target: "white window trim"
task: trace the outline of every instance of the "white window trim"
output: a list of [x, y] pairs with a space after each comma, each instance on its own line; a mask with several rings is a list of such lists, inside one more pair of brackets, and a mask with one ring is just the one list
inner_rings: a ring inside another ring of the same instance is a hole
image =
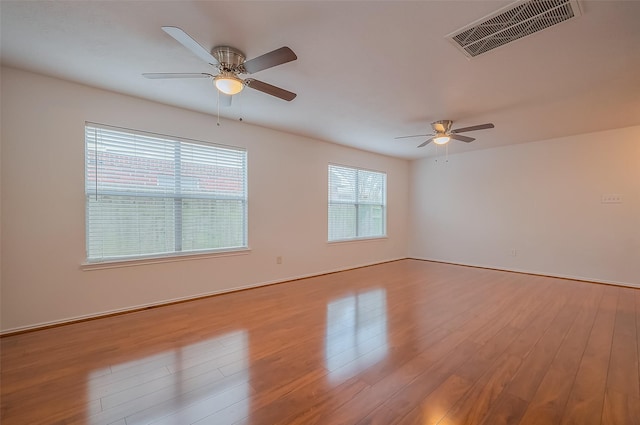
[[251, 248], [237, 248], [239, 249], [220, 251], [211, 251], [196, 253], [191, 252], [182, 254], [175, 254], [163, 256], [150, 257], [126, 259], [112, 260], [100, 262], [85, 262], [80, 265], [80, 269], [84, 271], [88, 271], [108, 269], [130, 267], [145, 265], [166, 263], [207, 259], [221, 257], [225, 257], [247, 255], [251, 253]]
[[384, 241], [390, 238], [386, 235], [381, 236], [362, 237], [354, 238], [348, 238], [336, 240], [327, 241], [327, 244], [332, 245], [346, 244], [350, 243], [359, 242], [369, 242]]

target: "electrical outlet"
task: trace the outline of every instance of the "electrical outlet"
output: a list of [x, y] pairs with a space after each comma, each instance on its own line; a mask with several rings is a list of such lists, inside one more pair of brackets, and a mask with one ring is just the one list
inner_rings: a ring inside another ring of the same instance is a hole
[[601, 203], [622, 203], [623, 201], [623, 195], [619, 194], [603, 194], [601, 198]]
[[511, 256], [516, 257], [517, 255], [517, 249], [513, 248], [515, 249], [511, 249]]
[[281, 256], [277, 256], [276, 259], [276, 264], [282, 264], [282, 258]]

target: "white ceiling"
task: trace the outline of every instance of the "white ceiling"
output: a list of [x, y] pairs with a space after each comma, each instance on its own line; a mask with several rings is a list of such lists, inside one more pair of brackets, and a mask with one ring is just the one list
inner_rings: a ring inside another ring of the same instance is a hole
[[465, 134], [478, 138], [470, 144], [452, 141], [449, 153], [499, 146], [640, 124], [640, 1], [626, 1], [581, 1], [583, 15], [468, 61], [444, 36], [511, 3], [503, 1], [330, 1], [224, 1], [1, 1], [1, 59], [3, 64], [211, 114], [216, 112], [216, 92], [210, 80], [147, 80], [140, 75], [144, 72], [211, 72], [211, 68], [160, 29], [163, 25], [179, 26], [204, 46], [229, 45], [243, 50], [249, 59], [285, 45], [294, 50], [299, 60], [257, 73], [255, 77], [299, 94], [291, 103], [247, 89], [220, 115], [267, 127], [403, 158], [419, 158], [434, 152], [434, 144], [417, 150], [421, 138], [394, 140], [395, 136], [430, 133], [429, 122], [452, 118], [455, 128], [493, 121], [495, 129]]

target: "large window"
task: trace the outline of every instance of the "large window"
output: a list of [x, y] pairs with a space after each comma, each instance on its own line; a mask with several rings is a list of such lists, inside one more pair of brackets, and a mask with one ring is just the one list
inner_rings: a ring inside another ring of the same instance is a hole
[[87, 123], [85, 129], [86, 242], [88, 262], [177, 255], [187, 253], [235, 250], [247, 247], [247, 219], [246, 150], [204, 143], [172, 137]]
[[335, 165], [329, 165], [328, 170], [329, 197], [328, 202], [328, 241], [336, 241], [354, 239], [382, 237], [386, 235], [386, 174], [367, 170]]

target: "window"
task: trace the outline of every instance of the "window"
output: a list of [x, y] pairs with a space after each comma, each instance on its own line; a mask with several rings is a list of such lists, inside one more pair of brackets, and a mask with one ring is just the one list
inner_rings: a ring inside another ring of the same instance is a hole
[[245, 150], [172, 137], [87, 123], [85, 129], [86, 246], [88, 262], [176, 255], [186, 253], [236, 250], [247, 248], [247, 204], [246, 171], [247, 155]]
[[386, 235], [386, 174], [379, 172], [334, 165], [329, 165], [328, 170], [329, 197], [328, 214], [328, 241], [335, 241], [366, 238], [382, 237]]

